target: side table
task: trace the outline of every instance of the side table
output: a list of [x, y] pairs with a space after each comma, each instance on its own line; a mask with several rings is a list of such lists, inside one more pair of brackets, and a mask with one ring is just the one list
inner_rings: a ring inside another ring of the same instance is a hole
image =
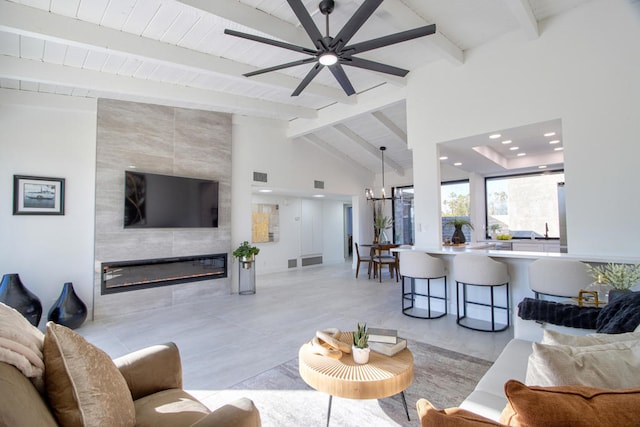
[[[405, 349], [392, 357], [371, 351], [369, 363], [361, 365], [355, 363], [351, 354], [343, 354], [342, 359], [335, 359], [313, 353], [311, 343], [306, 343], [299, 349], [299, 371], [302, 378], [308, 385], [319, 391], [329, 394], [329, 403], [327, 417], [327, 427], [330, 421], [332, 396], [354, 399], [378, 399], [400, 394], [407, 417], [410, 420], [404, 392], [413, 381], [413, 356], [409, 349]], [[339, 340], [350, 344], [352, 340], [352, 332], [342, 332]]]

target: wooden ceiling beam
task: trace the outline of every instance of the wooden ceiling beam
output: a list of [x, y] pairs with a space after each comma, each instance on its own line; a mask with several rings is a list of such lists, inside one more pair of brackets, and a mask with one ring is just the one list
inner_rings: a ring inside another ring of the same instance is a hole
[[169, 84], [155, 81], [139, 79], [43, 62], [6, 56], [0, 56], [0, 78], [2, 78], [85, 89], [113, 95], [116, 99], [125, 94], [152, 101], [164, 105], [173, 105], [177, 102], [184, 106], [188, 105], [200, 109], [215, 109], [222, 112], [239, 113], [250, 111], [256, 116], [273, 118], [275, 113], [291, 116], [305, 116], [310, 119], [317, 118], [317, 111], [313, 109], [272, 102], [220, 92]]
[[539, 36], [539, 30], [538, 23], [532, 11], [529, 0], [503, 0], [504, 4], [506, 5], [516, 18], [520, 26], [524, 32], [528, 40], [536, 40]]
[[[240, 80], [246, 79], [241, 75], [259, 69], [257, 67], [150, 39], [83, 21], [54, 14], [41, 10], [6, 1], [0, 0], [0, 30], [25, 36], [42, 38], [49, 41], [66, 44], [109, 54], [124, 55], [158, 63], [181, 69], [210, 74], [220, 74]], [[284, 89], [291, 92], [300, 84], [300, 79], [280, 73], [266, 73], [252, 78], [252, 80]], [[331, 101], [354, 105], [357, 100], [353, 97], [347, 97], [341, 89], [313, 83], [307, 87], [308, 93], [324, 97]], [[237, 3], [235, 2], [214, 2], [218, 3]]]
[[[354, 132], [343, 124], [337, 124], [333, 126], [334, 129], [346, 137], [350, 140], [354, 142], [372, 156], [376, 157], [376, 160], [380, 160], [381, 156], [379, 148], [375, 147]], [[404, 172], [404, 168], [394, 161], [385, 156], [385, 164], [395, 171], [399, 175], [403, 176], [405, 171]]]

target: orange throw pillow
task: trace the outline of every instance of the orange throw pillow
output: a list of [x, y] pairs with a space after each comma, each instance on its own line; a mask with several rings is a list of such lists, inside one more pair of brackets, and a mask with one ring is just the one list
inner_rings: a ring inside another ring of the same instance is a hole
[[425, 399], [419, 399], [417, 402], [417, 409], [422, 427], [453, 427], [496, 426], [503, 426], [503, 425], [469, 411], [457, 407], [440, 410], [434, 408], [430, 402]]
[[573, 427], [612, 426], [620, 427], [629, 426], [637, 426], [640, 419], [640, 388], [622, 389], [606, 389], [583, 386], [563, 386], [547, 387], [527, 386], [517, 380], [509, 380], [505, 385], [505, 394], [509, 402], [501, 414], [500, 422], [512, 426], [569, 426]]

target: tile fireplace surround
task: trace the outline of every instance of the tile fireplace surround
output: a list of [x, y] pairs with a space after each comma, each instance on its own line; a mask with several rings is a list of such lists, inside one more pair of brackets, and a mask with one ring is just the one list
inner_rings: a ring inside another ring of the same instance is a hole
[[[99, 99], [97, 114], [96, 177], [94, 275], [94, 301], [93, 312], [95, 320], [132, 312], [141, 307], [146, 309], [168, 307], [200, 296], [227, 295], [231, 290], [230, 274], [223, 278], [102, 295], [101, 267], [103, 262], [142, 260], [211, 254], [226, 254], [229, 266], [231, 219], [231, 114], [177, 108], [146, 104]], [[124, 194], [124, 172], [133, 166], [137, 171], [215, 180], [219, 182], [219, 223], [217, 228], [191, 228], [123, 229]]]

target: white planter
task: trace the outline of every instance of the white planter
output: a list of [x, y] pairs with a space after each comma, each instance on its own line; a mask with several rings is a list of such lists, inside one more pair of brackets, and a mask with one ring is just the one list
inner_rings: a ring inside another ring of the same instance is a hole
[[355, 363], [360, 364], [364, 364], [368, 363], [369, 359], [370, 352], [370, 348], [360, 348], [353, 346], [352, 347], [352, 352], [353, 358]]

